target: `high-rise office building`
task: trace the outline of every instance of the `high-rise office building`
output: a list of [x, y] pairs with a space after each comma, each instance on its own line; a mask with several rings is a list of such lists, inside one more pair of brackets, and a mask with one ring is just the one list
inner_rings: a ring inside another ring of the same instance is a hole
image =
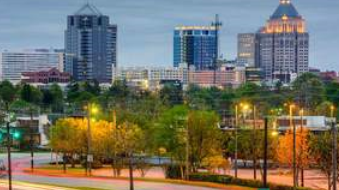
[[65, 71], [71, 74], [76, 81], [96, 80], [101, 83], [106, 82], [112, 82], [112, 68], [117, 66], [117, 25], [110, 25], [110, 20], [108, 16], [101, 14], [97, 8], [87, 3], [78, 11], [74, 15], [68, 16], [67, 30], [65, 32]]
[[4, 51], [0, 53], [0, 80], [8, 80], [14, 83], [17, 83], [21, 81], [21, 74], [25, 72], [36, 72], [47, 69], [56, 68], [62, 70], [64, 59], [64, 54], [62, 50], [46, 49], [31, 49], [33, 50], [13, 51]]
[[237, 65], [242, 66], [254, 67], [255, 65], [256, 57], [256, 34], [254, 33], [240, 33], [242, 34], [238, 34], [238, 46], [237, 61]]
[[194, 66], [196, 70], [214, 69], [218, 58], [218, 54], [219, 44], [218, 45], [219, 37], [219, 31], [221, 24], [219, 21], [218, 16], [216, 16], [216, 21], [210, 26], [184, 26], [176, 27], [174, 33], [174, 67], [178, 67], [182, 63], [188, 64], [189, 67]]
[[267, 22], [266, 26], [261, 28], [257, 35], [259, 44], [258, 47], [258, 66], [262, 68], [266, 80], [279, 79], [284, 82], [290, 82], [292, 75], [299, 75], [308, 71], [309, 59], [309, 35], [306, 29], [305, 21], [293, 5], [290, 0], [280, 0], [280, 4], [274, 13]]

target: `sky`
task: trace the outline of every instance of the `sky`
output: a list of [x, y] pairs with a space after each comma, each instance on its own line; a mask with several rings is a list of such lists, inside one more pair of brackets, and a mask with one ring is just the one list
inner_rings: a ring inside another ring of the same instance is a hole
[[[227, 60], [235, 59], [237, 51], [237, 33], [255, 32], [262, 26], [278, 6], [279, 0], [0, 0], [0, 50], [15, 50], [35, 48], [64, 48], [64, 33], [67, 15], [73, 14], [84, 4], [88, 1], [93, 4], [104, 14], [110, 16], [111, 22], [118, 25], [118, 66], [171, 66], [173, 61], [173, 30], [176, 25], [208, 25], [213, 21], [215, 14], [219, 14], [223, 25], [220, 40], [221, 52]], [[307, 22], [307, 27], [310, 34], [310, 66], [319, 68], [323, 70], [339, 70], [339, 0], [291, 0], [299, 12]]]

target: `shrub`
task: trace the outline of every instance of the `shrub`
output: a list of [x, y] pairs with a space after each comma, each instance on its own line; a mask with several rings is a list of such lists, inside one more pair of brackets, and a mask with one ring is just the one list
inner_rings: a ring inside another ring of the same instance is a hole
[[[182, 179], [182, 173], [180, 165], [167, 165], [169, 166], [165, 166], [165, 174], [166, 178], [171, 179]], [[185, 167], [183, 167], [183, 172], [185, 172]]]
[[[261, 181], [255, 180], [234, 178], [233, 176], [223, 175], [217, 175], [205, 173], [198, 173], [196, 174], [191, 174], [190, 176], [190, 180], [195, 181], [199, 181], [216, 183], [223, 184], [229, 184], [243, 186], [256, 188], [260, 188], [264, 186], [263, 185]], [[291, 186], [268, 183], [269, 189], [272, 190], [292, 190], [295, 189]], [[298, 187], [297, 190], [313, 190], [310, 188], [306, 188]]]

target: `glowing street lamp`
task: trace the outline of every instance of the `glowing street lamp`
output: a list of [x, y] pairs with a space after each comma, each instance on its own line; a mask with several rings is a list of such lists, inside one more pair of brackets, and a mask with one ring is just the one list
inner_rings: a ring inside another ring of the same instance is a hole
[[247, 111], [249, 108], [250, 107], [249, 104], [245, 103], [240, 103], [235, 105], [235, 137], [235, 149], [234, 156], [235, 161], [234, 166], [235, 178], [237, 178], [238, 174], [238, 128], [239, 120], [238, 116], [239, 108], [243, 109], [241, 110], [243, 111]]
[[334, 117], [335, 106], [333, 105], [331, 105], [330, 107], [331, 115], [332, 120]]
[[270, 134], [274, 137], [275, 137], [279, 135], [278, 131], [274, 131]]
[[93, 117], [92, 119], [92, 114], [96, 115], [99, 111], [98, 107], [95, 105], [90, 103], [86, 106], [87, 112], [87, 165], [86, 172], [90, 177], [91, 175], [91, 170], [92, 164], [91, 164], [93, 161], [93, 157], [91, 147], [92, 140], [91, 127], [91, 121], [93, 121], [94, 123], [95, 119]]

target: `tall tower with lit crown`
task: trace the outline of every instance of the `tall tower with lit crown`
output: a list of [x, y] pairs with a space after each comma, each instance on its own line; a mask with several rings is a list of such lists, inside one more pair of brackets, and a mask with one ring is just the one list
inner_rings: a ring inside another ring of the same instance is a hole
[[278, 79], [287, 83], [291, 81], [293, 75], [297, 76], [308, 71], [309, 59], [309, 35], [306, 29], [306, 25], [305, 21], [295, 8], [290, 0], [280, 0], [280, 4], [271, 17], [270, 17], [265, 26], [260, 29], [257, 34], [258, 46], [257, 66], [263, 69], [266, 80]]

